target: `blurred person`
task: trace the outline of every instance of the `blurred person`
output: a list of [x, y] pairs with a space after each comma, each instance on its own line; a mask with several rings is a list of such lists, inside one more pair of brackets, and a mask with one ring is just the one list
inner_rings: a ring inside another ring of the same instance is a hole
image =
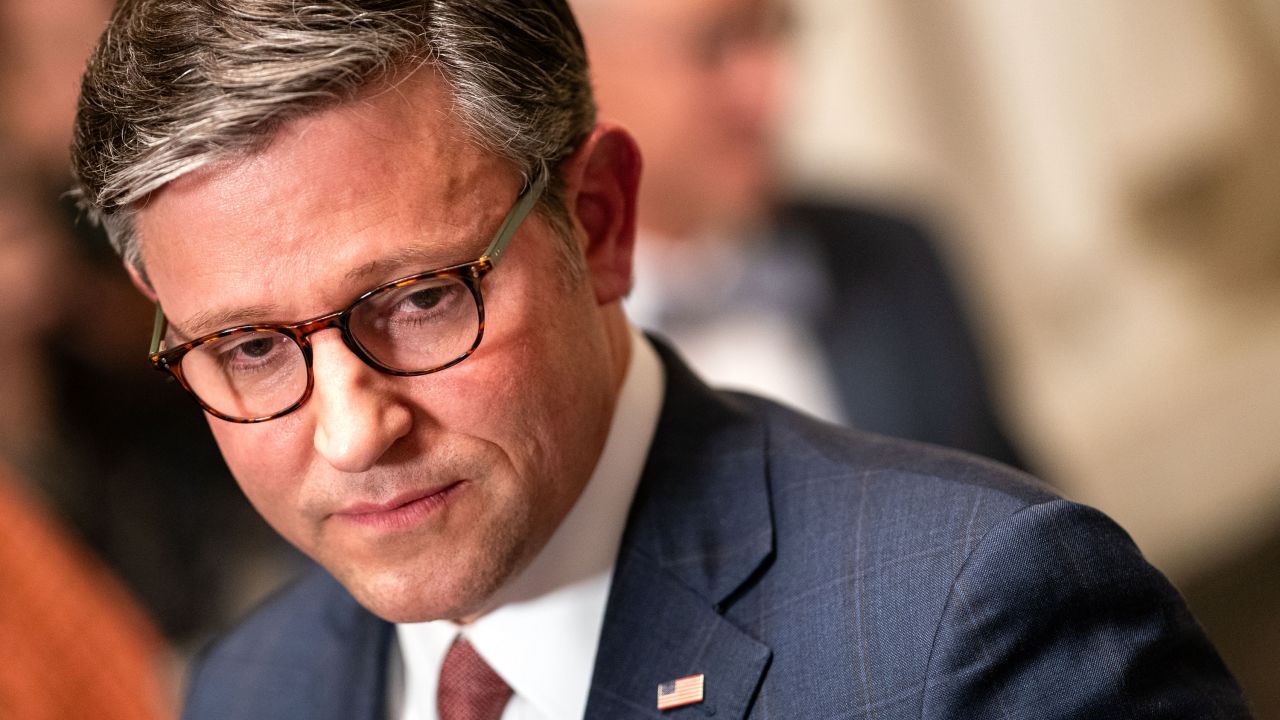
[[164, 391], [162, 380], [135, 362], [131, 340], [151, 320], [151, 307], [133, 291], [99, 232], [87, 223], [77, 222], [72, 205], [63, 198], [71, 172], [68, 161], [79, 81], [88, 56], [109, 15], [112, 3], [105, 0], [6, 0], [0, 4], [0, 125], [3, 189], [0, 195], [0, 301], [0, 457], [7, 458], [47, 501], [49, 511], [123, 580], [170, 640], [180, 647], [192, 647], [215, 633], [297, 570], [298, 556], [268, 530], [236, 490], [199, 416], [185, 402]]
[[596, 121], [582, 37], [564, 0], [313, 2], [226, 0], [215, 5], [139, 0], [122, 4], [85, 74], [75, 154], [80, 197], [107, 229], [139, 291], [157, 304], [150, 359], [200, 405], [235, 477], [264, 518], [321, 565], [199, 658], [187, 702], [187, 718], [607, 719], [671, 717], [1247, 717], [1238, 689], [1174, 591], [1112, 522], [989, 460], [836, 427], [751, 395], [718, 393], [699, 382], [670, 348], [645, 338], [628, 323], [620, 303], [631, 284], [640, 152], [624, 128]]
[[144, 367], [120, 359], [128, 349], [123, 342], [145, 328], [152, 312], [121, 277], [87, 251], [105, 242], [82, 226], [76, 235], [37, 154], [0, 139], [0, 251], [0, 460], [17, 470], [66, 530], [123, 580], [168, 638], [180, 646], [195, 644], [216, 633], [247, 606], [289, 578], [299, 564], [296, 554], [270, 532], [237, 492], [201, 420], [188, 404], [164, 391], [164, 382]]
[[58, 452], [53, 440], [57, 436], [55, 396], [49, 359], [44, 350], [44, 340], [63, 319], [69, 303], [63, 302], [64, 294], [53, 291], [75, 272], [62, 228], [49, 215], [29, 175], [20, 170], [26, 166], [17, 149], [0, 142], [0, 153], [6, 160], [0, 171], [0, 457], [26, 475], [44, 478], [46, 466], [54, 462]]
[[695, 368], [716, 383], [752, 390], [860, 429], [951, 446], [1017, 465], [1022, 462], [999, 426], [965, 317], [929, 236], [913, 222], [868, 209], [781, 198], [776, 164], [779, 116], [787, 97], [785, 46], [789, 7], [781, 0], [574, 0], [587, 40], [601, 112], [632, 129], [646, 157], [639, 206], [638, 277], [627, 308], [639, 325], [659, 331], [679, 345]]
[[84, 63], [110, 12], [110, 0], [4, 0], [0, 5], [0, 131], [32, 160], [36, 177], [57, 182], [57, 187], [64, 187], [69, 170], [66, 161], [66, 150], [69, 145], [78, 89], [77, 79], [83, 71]]
[[158, 634], [119, 583], [75, 544], [4, 469], [0, 470], [0, 595], [0, 717], [25, 720], [63, 720], [67, 718], [93, 718], [97, 720], [158, 720], [169, 716], [170, 691], [164, 678], [165, 650]]

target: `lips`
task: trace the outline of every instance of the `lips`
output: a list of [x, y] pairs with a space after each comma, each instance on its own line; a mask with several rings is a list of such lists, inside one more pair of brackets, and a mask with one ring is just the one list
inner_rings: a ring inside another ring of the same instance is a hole
[[443, 487], [426, 491], [410, 491], [384, 503], [364, 502], [353, 503], [334, 513], [331, 517], [341, 522], [346, 522], [382, 530], [394, 530], [408, 528], [441, 510], [464, 482], [460, 480]]

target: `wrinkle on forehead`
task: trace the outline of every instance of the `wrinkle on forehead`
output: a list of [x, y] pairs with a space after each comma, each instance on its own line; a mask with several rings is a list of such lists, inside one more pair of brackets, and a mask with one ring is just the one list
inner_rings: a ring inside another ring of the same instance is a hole
[[[192, 320], [215, 318], [267, 321], [255, 315], [271, 308], [276, 297], [299, 298], [299, 277], [320, 288], [306, 309], [282, 300], [280, 312], [315, 309], [316, 314], [336, 310], [367, 288], [352, 285], [363, 267], [376, 262], [375, 270], [394, 265], [414, 247], [438, 248], [439, 267], [475, 260], [519, 189], [521, 178], [509, 162], [481, 151], [449, 116], [447, 91], [435, 73], [425, 69], [391, 89], [285, 123], [272, 141], [253, 154], [227, 159], [184, 176], [157, 192], [139, 213], [137, 224], [145, 262], [154, 276], [158, 259], [171, 260], [185, 252], [200, 253], [208, 262], [180, 262], [168, 279], [169, 287], [201, 275], [209, 288], [221, 288], [217, 297], [203, 297], [203, 307], [174, 308], [178, 325], [192, 332], [221, 329], [196, 327]], [[168, 205], [162, 221], [153, 222], [153, 207]], [[167, 292], [162, 279], [155, 288], [164, 302]], [[188, 227], [204, 222], [206, 227], [193, 227], [194, 240], [184, 237]], [[167, 246], [159, 253], [154, 246], [159, 241]], [[295, 321], [299, 318], [269, 318], [273, 321]]]
[[[518, 191], [520, 180], [509, 162], [481, 152], [452, 115], [447, 84], [431, 66], [425, 66], [406, 78], [374, 88], [357, 99], [284, 123], [265, 144], [248, 153], [236, 153], [177, 178], [152, 196], [179, 191], [185, 186], [200, 184], [209, 190], [208, 177], [235, 174], [270, 178], [275, 198], [311, 197], [311, 204], [302, 214], [335, 211], [358, 202], [364, 188], [332, 183], [319, 188], [312, 182], [318, 168], [335, 160], [346, 164], [354, 176], [364, 169], [384, 177], [402, 177], [427, 172], [434, 194], [449, 206], [476, 213], [490, 207], [495, 200], [475, 191], [473, 179], [476, 173], [496, 165], [511, 169], [510, 185]], [[275, 203], [249, 204], [243, 196], [260, 195], [261, 185], [219, 183], [219, 203], [230, 209], [258, 214], [276, 212]], [[365, 146], [385, 146], [385, 153], [343, 153], [354, 136]], [[289, 217], [281, 215], [278, 227], [288, 228]], [[281, 166], [280, 158], [290, 158], [290, 164]], [[308, 152], [294, 151], [299, 147], [308, 147]]]

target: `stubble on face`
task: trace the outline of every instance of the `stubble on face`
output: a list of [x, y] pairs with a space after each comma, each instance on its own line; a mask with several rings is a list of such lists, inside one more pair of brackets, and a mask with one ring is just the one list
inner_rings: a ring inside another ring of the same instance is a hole
[[[304, 478], [299, 502], [306, 524], [277, 528], [335, 576], [361, 604], [392, 622], [415, 622], [443, 618], [460, 618], [470, 614], [528, 560], [524, 556], [533, 521], [526, 497], [516, 491], [524, 482], [501, 447], [471, 437], [444, 435], [432, 437], [431, 446], [410, 462], [383, 467], [358, 476], [336, 476], [322, 471]], [[392, 532], [360, 525], [335, 510], [349, 504], [351, 498], [392, 499], [408, 488], [439, 488], [445, 499], [433, 518], [420, 526]], [[246, 483], [245, 492], [253, 498], [256, 487]]]

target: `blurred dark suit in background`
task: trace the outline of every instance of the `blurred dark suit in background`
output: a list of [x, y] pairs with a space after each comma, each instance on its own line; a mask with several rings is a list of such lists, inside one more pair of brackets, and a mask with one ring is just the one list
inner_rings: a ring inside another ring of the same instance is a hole
[[602, 117], [616, 119], [635, 133], [646, 159], [640, 197], [636, 285], [626, 307], [633, 321], [672, 339], [693, 367], [712, 383], [762, 393], [825, 418], [875, 432], [950, 446], [1021, 466], [1025, 465], [1002, 430], [985, 378], [983, 359], [961, 300], [936, 249], [936, 240], [920, 223], [883, 209], [801, 199], [782, 201], [777, 160], [779, 119], [786, 93], [786, 45], [790, 7], [779, 0], [657, 0], [640, 4], [603, 0], [579, 0], [574, 3], [587, 40]]

